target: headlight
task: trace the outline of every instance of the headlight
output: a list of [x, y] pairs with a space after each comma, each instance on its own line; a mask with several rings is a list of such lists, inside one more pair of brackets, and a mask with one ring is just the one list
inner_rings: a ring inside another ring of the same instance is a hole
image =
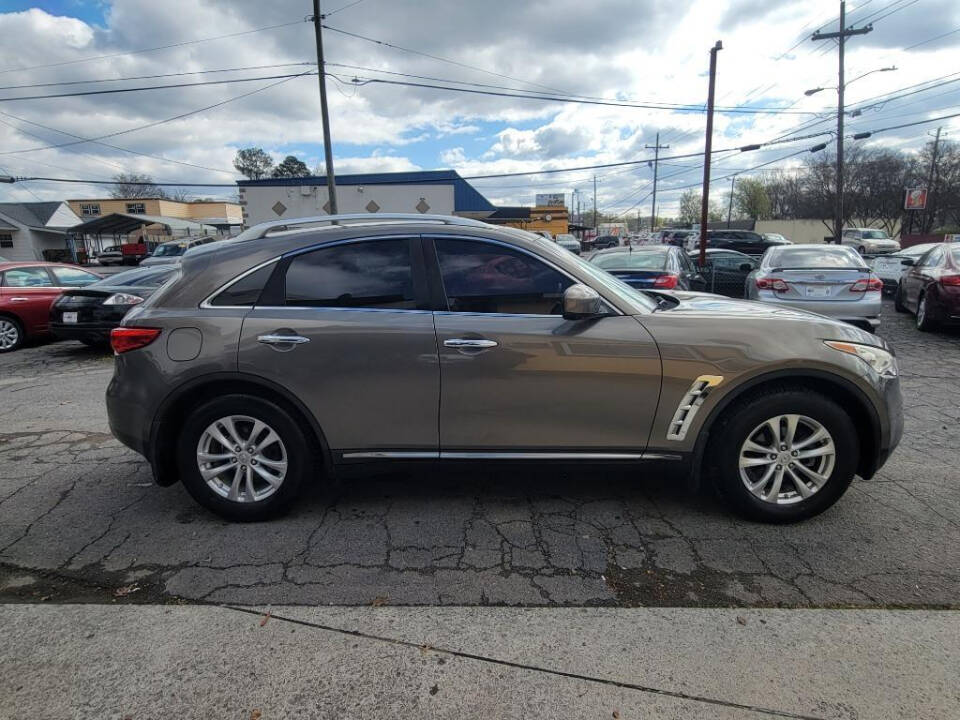
[[882, 377], [896, 377], [898, 373], [897, 361], [894, 355], [878, 347], [839, 341], [824, 341], [826, 345], [841, 352], [856, 356], [865, 362]]
[[103, 305], [135, 305], [144, 301], [144, 298], [136, 295], [124, 293], [117, 293], [108, 297], [103, 303]]

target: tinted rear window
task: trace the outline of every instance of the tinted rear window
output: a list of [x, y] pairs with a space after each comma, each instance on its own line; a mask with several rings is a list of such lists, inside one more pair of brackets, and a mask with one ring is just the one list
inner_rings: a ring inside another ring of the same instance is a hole
[[667, 253], [661, 252], [635, 252], [621, 252], [598, 255], [590, 261], [595, 265], [603, 269], [663, 269], [667, 262]]
[[296, 256], [289, 265], [286, 275], [286, 305], [291, 306], [320, 307], [357, 307], [391, 309], [416, 309], [409, 239], [372, 240], [326, 247]]
[[804, 248], [797, 247], [780, 249], [772, 251], [766, 264], [771, 267], [792, 268], [861, 268], [866, 267], [859, 255], [849, 248], [834, 246], [820, 248], [816, 247]]

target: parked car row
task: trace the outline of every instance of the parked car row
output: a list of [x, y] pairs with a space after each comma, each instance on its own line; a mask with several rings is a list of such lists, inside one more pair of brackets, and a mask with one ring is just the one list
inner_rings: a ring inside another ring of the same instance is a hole
[[19, 348], [27, 338], [51, 333], [61, 339], [76, 339], [88, 344], [103, 344], [108, 343], [111, 330], [119, 325], [128, 310], [148, 297], [176, 271], [174, 265], [129, 270], [105, 278], [89, 270], [66, 264], [42, 262], [0, 262], [0, 353], [10, 352]]

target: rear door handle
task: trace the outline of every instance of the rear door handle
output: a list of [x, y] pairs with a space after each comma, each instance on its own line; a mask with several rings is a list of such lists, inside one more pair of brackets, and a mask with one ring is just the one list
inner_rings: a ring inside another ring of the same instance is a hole
[[13, 297], [9, 299], [12, 302], [28, 302], [30, 298], [24, 297]]
[[484, 339], [456, 338], [444, 340], [444, 346], [454, 348], [480, 349], [491, 348], [498, 346], [497, 342], [492, 340]]
[[263, 344], [274, 345], [291, 344], [296, 345], [310, 342], [309, 338], [298, 335], [267, 334], [258, 336], [257, 341]]

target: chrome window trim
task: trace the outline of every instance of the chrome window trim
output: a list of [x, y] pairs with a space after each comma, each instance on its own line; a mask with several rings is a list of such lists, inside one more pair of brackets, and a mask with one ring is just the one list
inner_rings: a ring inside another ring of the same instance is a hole
[[287, 310], [327, 312], [339, 312], [337, 311], [356, 312], [404, 313], [411, 314], [432, 314], [433, 310], [395, 308], [397, 309], [386, 308], [350, 307], [328, 306], [279, 306], [257, 305], [250, 308], [260, 310]]
[[214, 306], [210, 302], [219, 294], [247, 276], [273, 263], [279, 262], [282, 256], [277, 256], [259, 264], [251, 268], [236, 276], [219, 287], [202, 301], [199, 305], [199, 309], [211, 309], [215, 310], [234, 309], [242, 309], [246, 310], [253, 309], [254, 305], [246, 305], [230, 306], [226, 305]]
[[[607, 306], [617, 315], [625, 315], [622, 311], [601, 292], [590, 284], [578, 278], [565, 269], [559, 266], [550, 260], [518, 245], [487, 237], [457, 234], [439, 233], [429, 232], [431, 233], [422, 233], [422, 237], [434, 240], [439, 239], [450, 239], [495, 244], [517, 251], [545, 264], [552, 269], [568, 278], [575, 284], [586, 285], [599, 294]], [[521, 316], [562, 318], [562, 315], [538, 314], [486, 313], [450, 311], [437, 311], [437, 312], [458, 315], [471, 315], [517, 317]], [[437, 252], [437, 264], [440, 265], [439, 252]], [[444, 287], [444, 296], [448, 299], [446, 292]], [[441, 279], [442, 281], [442, 267], [440, 267]]]

